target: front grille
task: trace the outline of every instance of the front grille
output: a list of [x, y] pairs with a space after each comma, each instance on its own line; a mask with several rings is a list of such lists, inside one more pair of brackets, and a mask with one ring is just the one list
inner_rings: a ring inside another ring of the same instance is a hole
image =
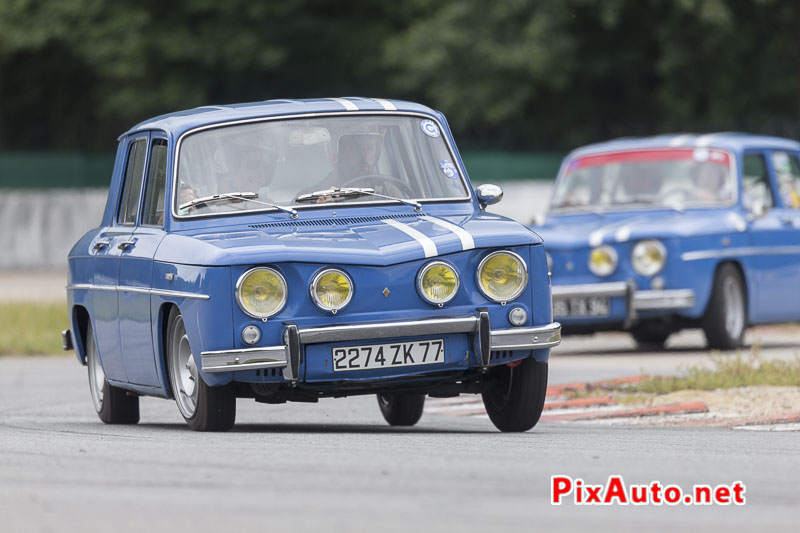
[[490, 361], [500, 361], [512, 358], [514, 352], [506, 350], [500, 351], [492, 351], [490, 355]]
[[263, 376], [266, 377], [271, 377], [282, 376], [282, 369], [278, 368], [268, 368], [264, 369], [256, 369], [255, 373], [257, 377]]
[[296, 227], [300, 226], [307, 227], [353, 226], [351, 225], [374, 223], [386, 219], [415, 219], [425, 215], [425, 213], [406, 213], [402, 214], [390, 214], [379, 216], [346, 217], [338, 218], [313, 219], [250, 224], [249, 228], [260, 229], [275, 228]]

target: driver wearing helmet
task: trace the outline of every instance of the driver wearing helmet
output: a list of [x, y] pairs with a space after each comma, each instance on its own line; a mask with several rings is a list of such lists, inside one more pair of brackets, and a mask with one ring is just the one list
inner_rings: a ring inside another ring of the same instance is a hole
[[[372, 186], [368, 177], [380, 174], [378, 167], [384, 137], [379, 133], [351, 132], [345, 132], [339, 136], [337, 147], [337, 158], [334, 168], [323, 179], [313, 186], [306, 189], [300, 194], [336, 187], [368, 187]], [[317, 203], [325, 203], [333, 200], [333, 196], [325, 196], [317, 199]]]

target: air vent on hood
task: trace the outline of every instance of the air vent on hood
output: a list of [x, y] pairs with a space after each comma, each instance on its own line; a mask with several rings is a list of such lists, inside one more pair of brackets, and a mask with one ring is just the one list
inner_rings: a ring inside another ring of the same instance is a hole
[[408, 213], [404, 214], [390, 214], [379, 216], [348, 217], [287, 221], [252, 224], [248, 227], [260, 229], [303, 226], [309, 227], [332, 226], [345, 226], [378, 222], [387, 219], [402, 219], [417, 218], [425, 215], [425, 213]]

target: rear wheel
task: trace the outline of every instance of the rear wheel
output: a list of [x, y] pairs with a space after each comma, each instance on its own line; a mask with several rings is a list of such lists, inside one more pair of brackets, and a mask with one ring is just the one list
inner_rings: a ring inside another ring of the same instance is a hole
[[139, 398], [129, 394], [123, 389], [110, 385], [106, 380], [93, 334], [93, 329], [90, 322], [87, 326], [86, 339], [86, 352], [90, 390], [93, 404], [100, 420], [108, 424], [137, 424], [140, 418], [139, 409]]
[[168, 320], [167, 333], [167, 364], [172, 392], [182, 416], [191, 428], [198, 431], [226, 431], [232, 428], [235, 422], [236, 410], [236, 394], [232, 383], [224, 386], [210, 387], [205, 383], [199, 373], [190, 346], [183, 319], [176, 307], [172, 309]]
[[393, 426], [413, 426], [419, 421], [422, 415], [425, 401], [425, 394], [406, 394], [378, 394], [377, 399], [381, 412], [388, 423]]
[[733, 264], [723, 264], [718, 270], [714, 280], [711, 297], [702, 322], [704, 332], [710, 348], [725, 350], [735, 349], [742, 346], [747, 319], [745, 287], [740, 271]]
[[532, 358], [525, 358], [518, 366], [512, 367], [504, 365], [491, 369], [485, 380], [482, 395], [486, 411], [494, 425], [502, 432], [521, 432], [533, 428], [540, 418], [543, 409], [546, 393], [548, 368], [547, 363], [539, 362]]

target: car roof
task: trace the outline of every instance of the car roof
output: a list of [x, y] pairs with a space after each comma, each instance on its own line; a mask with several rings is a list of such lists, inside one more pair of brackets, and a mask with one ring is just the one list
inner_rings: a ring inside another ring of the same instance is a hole
[[709, 147], [725, 149], [737, 154], [750, 148], [778, 149], [800, 151], [800, 142], [791, 139], [769, 136], [730, 132], [718, 132], [720, 133], [697, 134], [668, 134], [648, 137], [624, 138], [583, 146], [572, 151], [568, 157], [588, 155], [592, 153], [660, 148], [695, 148]]
[[358, 97], [343, 97], [341, 98], [323, 98], [294, 100], [279, 99], [248, 103], [204, 106], [154, 117], [138, 124], [119, 137], [120, 139], [133, 133], [150, 130], [162, 130], [178, 136], [187, 131], [197, 127], [219, 123], [265, 117], [299, 114], [356, 111], [396, 111], [415, 112], [438, 116], [438, 113], [424, 105], [405, 101]]

